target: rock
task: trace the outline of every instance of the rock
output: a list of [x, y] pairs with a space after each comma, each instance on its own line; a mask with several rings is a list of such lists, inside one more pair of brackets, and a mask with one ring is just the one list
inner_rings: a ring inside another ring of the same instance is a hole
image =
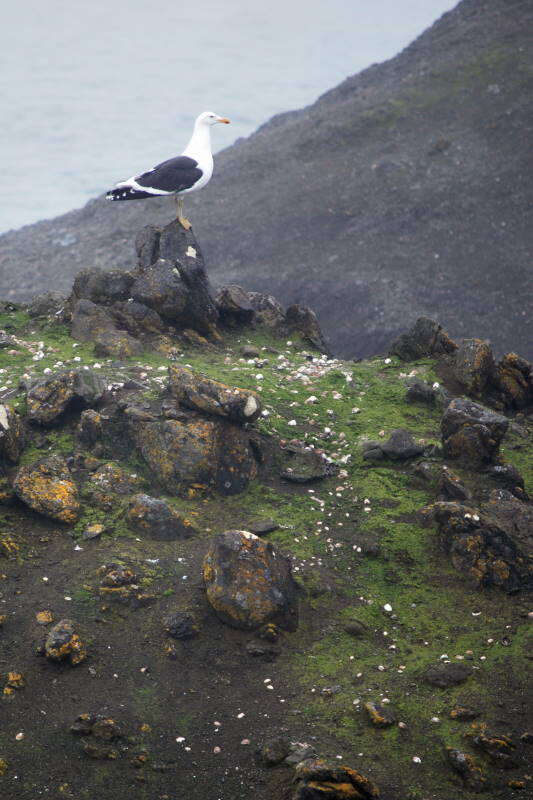
[[147, 421], [139, 426], [137, 415], [129, 413], [130, 435], [161, 485], [170, 492], [188, 495], [215, 490], [225, 494], [234, 494], [244, 490], [257, 473], [256, 463], [245, 432], [238, 426], [221, 419], [208, 420], [194, 417], [185, 422], [173, 419]]
[[247, 654], [255, 658], [259, 658], [268, 663], [272, 662], [281, 654], [281, 649], [272, 643], [264, 642], [251, 641], [246, 644], [246, 650]]
[[200, 248], [191, 230], [185, 231], [176, 219], [161, 229], [150, 227], [140, 232], [136, 244], [140, 267], [131, 294], [138, 301], [157, 311], [160, 315], [180, 328], [191, 328], [205, 335], [215, 334], [218, 314], [213, 298]]
[[45, 642], [45, 654], [47, 658], [53, 661], [67, 661], [74, 666], [84, 661], [87, 656], [85, 647], [75, 629], [75, 623], [69, 619], [63, 619], [54, 626], [49, 632]]
[[10, 406], [6, 404], [0, 404], [0, 463], [5, 462], [13, 464], [18, 463], [21, 454], [24, 448], [25, 441], [24, 426], [22, 421], [17, 412]]
[[518, 762], [515, 752], [515, 746], [510, 737], [502, 734], [493, 734], [488, 731], [485, 725], [479, 725], [477, 731], [474, 725], [474, 730], [469, 734], [474, 745], [489, 757], [492, 763], [499, 768], [508, 769], [512, 769], [518, 766]]
[[254, 315], [253, 320], [255, 325], [268, 328], [268, 329], [280, 332], [284, 330], [285, 320], [285, 314], [282, 306], [273, 296], [258, 292], [249, 292], [248, 295], [249, 300], [254, 310]]
[[298, 304], [293, 304], [286, 309], [285, 316], [285, 323], [290, 333], [298, 332], [316, 348], [319, 352], [328, 355], [332, 354], [322, 332], [315, 313], [312, 309], [307, 306]]
[[464, 663], [450, 662], [443, 662], [429, 666], [424, 673], [424, 681], [430, 685], [439, 688], [447, 688], [464, 683], [473, 672], [472, 667]]
[[476, 763], [472, 756], [468, 754], [447, 746], [446, 750], [448, 759], [455, 771], [459, 773], [465, 782], [465, 786], [469, 791], [476, 792], [480, 792], [484, 790], [486, 781], [479, 766]]
[[471, 494], [466, 488], [457, 474], [447, 467], [445, 465], [441, 471], [438, 487], [439, 494], [446, 500], [468, 500], [471, 498]]
[[91, 370], [77, 369], [79, 370], [68, 370], [53, 374], [44, 379], [32, 385], [27, 394], [27, 413], [30, 420], [42, 425], [48, 425], [52, 424], [68, 409], [76, 404], [82, 407], [94, 405], [100, 401], [106, 389], [106, 385], [102, 376]]
[[117, 495], [126, 496], [138, 491], [144, 482], [138, 475], [129, 473], [115, 463], [107, 462], [94, 471], [84, 486], [84, 493], [89, 496], [94, 504], [106, 511], [110, 511], [115, 508], [118, 500]]
[[494, 368], [494, 361], [491, 347], [488, 342], [478, 339], [463, 339], [455, 354], [452, 371], [454, 377], [463, 388], [468, 395], [478, 397], [482, 396], [491, 378]]
[[498, 464], [494, 465], [490, 465], [484, 472], [501, 487], [509, 490], [517, 497], [526, 502], [529, 498], [525, 490], [525, 486], [523, 477], [515, 466], [511, 464]]
[[246, 529], [259, 536], [272, 532], [278, 529], [279, 525], [269, 518], [265, 520], [260, 521], [250, 524]]
[[169, 368], [169, 386], [172, 395], [180, 405], [208, 414], [214, 414], [240, 424], [253, 421], [259, 417], [262, 407], [258, 393], [251, 391], [229, 386], [196, 373], [187, 368], [172, 364]]
[[66, 305], [67, 301], [67, 297], [56, 291], [50, 291], [35, 296], [29, 304], [27, 310], [30, 317], [34, 318], [43, 317], [58, 316]]
[[473, 709], [462, 706], [455, 706], [450, 712], [450, 718], [456, 720], [465, 721], [469, 721], [476, 718], [480, 715], [480, 712]]
[[173, 638], [184, 640], [193, 638], [197, 636], [200, 630], [199, 626], [196, 622], [193, 615], [186, 612], [178, 611], [167, 615], [163, 620], [164, 628], [167, 634]]
[[261, 749], [260, 754], [261, 760], [264, 766], [269, 767], [275, 766], [281, 763], [290, 753], [290, 743], [288, 739], [281, 737], [266, 742]]
[[101, 576], [101, 586], [105, 588], [115, 588], [120, 587], [135, 586], [138, 579], [137, 575], [131, 568], [119, 563], [112, 562], [101, 566], [96, 573]]
[[452, 398], [452, 395], [440, 385], [438, 386], [427, 383], [418, 379], [411, 379], [409, 383], [406, 395], [406, 400], [411, 403], [423, 403], [431, 406], [435, 406], [445, 408]]
[[241, 353], [243, 357], [249, 359], [258, 358], [261, 354], [260, 348], [250, 345], [246, 345], [241, 348]]
[[445, 457], [454, 459], [471, 466], [477, 466], [493, 461], [497, 455], [500, 444], [507, 430], [509, 424], [507, 418], [492, 411], [468, 399], [456, 398], [450, 402], [441, 420], [441, 431], [443, 447]]
[[321, 759], [306, 759], [296, 766], [295, 782], [296, 787], [290, 800], [318, 800], [323, 797], [329, 800], [377, 800], [379, 793], [377, 786], [354, 769], [341, 765], [331, 764]]
[[297, 444], [287, 444], [281, 450], [281, 456], [282, 460], [280, 472], [280, 476], [284, 479], [296, 483], [307, 483], [325, 478], [332, 474], [334, 470], [333, 466], [320, 454], [313, 449]]
[[100, 333], [94, 338], [95, 346], [94, 352], [97, 357], [106, 358], [112, 358], [122, 360], [141, 354], [144, 350], [143, 346], [140, 342], [125, 331], [110, 329]]
[[125, 330], [134, 337], [139, 337], [144, 335], [159, 334], [163, 332], [166, 326], [157, 311], [143, 304], [130, 299], [130, 301], [115, 302], [111, 308], [110, 311], [118, 328]]
[[82, 534], [83, 539], [88, 540], [99, 538], [106, 530], [105, 526], [100, 523], [93, 523], [86, 527]]
[[444, 355], [452, 353], [457, 349], [457, 345], [438, 323], [426, 317], [419, 317], [411, 330], [399, 336], [392, 344], [389, 350], [389, 354], [398, 356], [405, 361], [413, 361], [424, 357]]
[[[118, 750], [110, 746], [111, 741], [115, 743], [124, 737], [121, 728], [114, 719], [100, 714], [89, 714], [85, 713], [78, 716], [76, 720], [70, 728], [70, 732], [74, 735], [82, 737], [83, 749], [88, 756], [95, 759], [117, 759], [120, 755]], [[90, 741], [85, 737], [91, 737]]]
[[113, 319], [108, 310], [86, 299], [81, 299], [74, 303], [72, 314], [71, 327], [71, 334], [74, 339], [81, 341], [94, 341], [101, 334], [109, 330], [115, 329], [114, 323]]
[[314, 759], [317, 755], [314, 746], [304, 742], [291, 742], [289, 746], [289, 753], [285, 760], [285, 764], [296, 766], [305, 760]]
[[127, 518], [129, 525], [139, 533], [146, 534], [154, 539], [165, 540], [183, 539], [191, 536], [196, 532], [190, 520], [164, 501], [145, 494], [137, 494], [132, 500], [128, 509]]
[[388, 440], [384, 442], [381, 448], [385, 456], [393, 460], [404, 460], [416, 457], [420, 455], [424, 452], [424, 448], [416, 444], [411, 434], [406, 430], [401, 428], [393, 430]]
[[530, 362], [514, 353], [508, 353], [499, 362], [493, 373], [493, 384], [506, 407], [517, 409], [525, 408], [533, 402], [533, 368]]
[[77, 299], [86, 299], [98, 305], [110, 305], [117, 301], [126, 300], [131, 296], [131, 288], [135, 279], [131, 273], [120, 270], [111, 270], [107, 271], [94, 267], [83, 270], [76, 275], [72, 291], [73, 297]]
[[367, 634], [368, 630], [366, 625], [358, 620], [352, 619], [343, 628], [345, 632], [352, 636], [357, 637], [361, 637]]
[[511, 592], [530, 585], [533, 581], [533, 508], [521, 502], [510, 493], [496, 490], [490, 502], [479, 509], [454, 502], [439, 502], [428, 508], [427, 513], [438, 523], [442, 543], [449, 553], [454, 567], [468, 576], [475, 584], [483, 586], [496, 586]]
[[432, 485], [437, 483], [441, 468], [434, 462], [423, 461], [416, 463], [412, 470], [412, 475], [422, 483]]
[[389, 705], [384, 706], [372, 701], [364, 703], [364, 708], [371, 722], [375, 727], [384, 728], [393, 725], [396, 721], [396, 717], [393, 711]]
[[43, 625], [51, 624], [54, 620], [53, 613], [47, 609], [36, 613], [35, 617], [38, 624]]
[[252, 322], [254, 315], [254, 309], [250, 301], [248, 293], [242, 287], [235, 285], [228, 285], [221, 288], [218, 292], [215, 299], [215, 303], [221, 319], [226, 325], [247, 325]]
[[221, 620], [234, 627], [251, 630], [272, 621], [289, 630], [295, 630], [297, 626], [297, 589], [292, 577], [290, 560], [278, 552], [271, 543], [267, 543], [247, 531], [228, 531], [215, 536], [204, 560], [203, 574], [208, 600]]
[[71, 476], [66, 462], [62, 457], [55, 455], [37, 461], [23, 467], [18, 471], [13, 486], [16, 494], [23, 502], [35, 511], [58, 521], [69, 523], [74, 523], [77, 519], [80, 508], [77, 488]]

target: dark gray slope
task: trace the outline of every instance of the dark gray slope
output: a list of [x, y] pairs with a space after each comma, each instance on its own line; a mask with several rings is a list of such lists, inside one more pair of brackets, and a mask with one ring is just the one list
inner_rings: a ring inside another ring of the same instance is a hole
[[[533, 355], [533, 337], [526, 338], [528, 268], [531, 261], [531, 165], [528, 161], [532, 123], [533, 56], [527, 37], [533, 21], [532, 0], [465, 0], [394, 59], [349, 78], [306, 109], [277, 116], [246, 140], [241, 140], [216, 157], [215, 175], [208, 189], [187, 199], [187, 214], [192, 218], [214, 283], [237, 282], [250, 289], [267, 290], [286, 302], [299, 300], [315, 307], [336, 351], [348, 356], [376, 353], [419, 314], [431, 315], [443, 323], [453, 336], [474, 335], [489, 337], [498, 350], [516, 349], [529, 358]], [[133, 236], [144, 223], [169, 221], [175, 209], [168, 199], [115, 204], [96, 199], [83, 209], [0, 236], [0, 296], [23, 300], [44, 289], [68, 289], [76, 271], [86, 266], [127, 267], [133, 262]]]

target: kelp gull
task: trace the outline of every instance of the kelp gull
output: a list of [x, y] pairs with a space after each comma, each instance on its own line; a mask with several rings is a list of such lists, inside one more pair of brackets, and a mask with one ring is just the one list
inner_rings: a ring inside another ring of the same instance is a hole
[[177, 202], [179, 223], [187, 230], [192, 226], [183, 215], [183, 195], [203, 188], [210, 180], [213, 170], [213, 158], [211, 148], [210, 129], [212, 125], [219, 123], [229, 124], [229, 120], [212, 112], [206, 111], [199, 115], [195, 122], [192, 136], [182, 155], [166, 160], [146, 172], [116, 184], [115, 188], [106, 193], [106, 199], [116, 201], [142, 199], [159, 196], [174, 195]]

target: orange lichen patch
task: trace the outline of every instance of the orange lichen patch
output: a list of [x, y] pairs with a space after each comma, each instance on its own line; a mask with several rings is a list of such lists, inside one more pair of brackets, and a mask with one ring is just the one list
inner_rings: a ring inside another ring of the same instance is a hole
[[21, 468], [16, 477], [14, 484], [15, 491], [21, 500], [34, 510], [44, 515], [66, 523], [74, 523], [77, 519], [80, 508], [77, 488], [71, 477], [65, 460], [58, 456], [53, 456]]
[[366, 702], [364, 707], [372, 724], [378, 727], [387, 727], [391, 725], [395, 722], [394, 716], [389, 709], [387, 709], [373, 702]]
[[19, 546], [12, 537], [8, 536], [4, 536], [0, 538], [0, 555], [1, 555], [7, 558], [11, 558], [17, 555], [20, 550]]
[[8, 672], [7, 677], [7, 681], [6, 686], [10, 687], [14, 689], [19, 689], [25, 687], [25, 681], [24, 677], [21, 673], [15, 672]]
[[79, 664], [87, 657], [85, 646], [74, 629], [74, 623], [70, 620], [62, 620], [50, 630], [45, 643], [45, 651], [46, 655], [50, 660], [57, 661], [69, 660], [72, 666]]
[[7, 619], [7, 615], [3, 614], [1, 615], [0, 616], [0, 627], [2, 627], [5, 623]]
[[153, 729], [151, 727], [148, 723], [144, 723], [140, 725], [140, 731], [143, 732], [149, 732]]
[[8, 769], [8, 763], [4, 758], [0, 758], [0, 777], [3, 777], [6, 773]]
[[53, 613], [49, 610], [44, 610], [35, 614], [37, 622], [41, 625], [45, 625], [53, 622]]
[[525, 781], [519, 780], [510, 780], [507, 784], [509, 788], [517, 790], [521, 790], [525, 788], [526, 784], [525, 785]]

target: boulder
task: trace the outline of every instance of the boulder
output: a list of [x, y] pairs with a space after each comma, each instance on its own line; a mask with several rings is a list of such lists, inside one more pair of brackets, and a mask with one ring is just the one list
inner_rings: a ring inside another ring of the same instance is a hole
[[444, 466], [441, 471], [438, 486], [439, 495], [446, 500], [458, 500], [460, 501], [471, 499], [471, 494], [466, 488], [458, 475], [448, 467]]
[[76, 302], [72, 313], [71, 328], [72, 337], [81, 341], [90, 341], [95, 343], [95, 354], [99, 357], [108, 357], [121, 359], [140, 354], [143, 350], [141, 343], [126, 331], [117, 329], [111, 310], [98, 305], [87, 299], [81, 299]]
[[128, 524], [136, 531], [154, 539], [165, 540], [184, 539], [193, 535], [195, 530], [190, 520], [163, 500], [151, 497], [145, 494], [137, 494], [131, 501], [127, 515]]
[[430, 356], [437, 356], [450, 354], [455, 352], [457, 345], [449, 336], [440, 324], [426, 317], [420, 317], [408, 332], [400, 335], [392, 344], [389, 350], [390, 354], [399, 356], [403, 361], [411, 361]]
[[495, 766], [505, 769], [513, 769], [518, 766], [518, 762], [515, 745], [510, 737], [500, 733], [495, 733], [489, 732], [483, 723], [478, 726], [474, 725], [470, 736], [474, 745], [486, 755]]
[[138, 415], [129, 409], [125, 412], [128, 416], [130, 436], [141, 454], [150, 467], [156, 480], [169, 492], [190, 495], [206, 491], [217, 490], [224, 494], [234, 494], [244, 490], [257, 473], [256, 463], [246, 433], [238, 426], [221, 419], [210, 420], [194, 416], [188, 420], [158, 419], [146, 420], [139, 424]]
[[14, 464], [18, 463], [21, 454], [24, 448], [25, 441], [24, 428], [23, 422], [16, 411], [10, 406], [6, 404], [0, 404], [0, 463], [5, 462]]
[[229, 386], [196, 373], [182, 366], [172, 364], [169, 368], [169, 387], [172, 395], [180, 405], [208, 414], [213, 414], [241, 424], [253, 421], [258, 418], [261, 412], [261, 401], [258, 394], [252, 391]]
[[27, 394], [27, 414], [30, 421], [43, 425], [49, 425], [55, 423], [62, 414], [70, 407], [76, 404], [82, 407], [95, 405], [100, 401], [106, 389], [106, 384], [102, 376], [91, 370], [77, 369], [79, 370], [68, 370], [53, 374], [33, 384]]
[[281, 450], [281, 460], [280, 477], [294, 483], [307, 483], [323, 479], [334, 473], [334, 468], [321, 454], [310, 448], [297, 444], [287, 444]]
[[388, 458], [392, 460], [399, 461], [417, 457], [423, 454], [424, 448], [416, 443], [411, 433], [402, 428], [393, 430], [388, 440], [384, 442], [376, 441], [368, 441], [363, 443], [363, 458], [366, 460], [376, 461], [384, 458]]
[[439, 502], [428, 508], [427, 513], [438, 525], [442, 543], [450, 555], [454, 567], [466, 575], [477, 585], [499, 587], [511, 592], [533, 584], [533, 508], [505, 490], [494, 490], [490, 502], [479, 509], [456, 502]]
[[35, 511], [58, 521], [69, 523], [74, 523], [77, 519], [80, 508], [77, 488], [70, 474], [66, 461], [58, 455], [54, 455], [47, 458], [43, 458], [18, 470], [13, 486], [16, 494], [23, 502]]
[[131, 296], [130, 292], [134, 279], [131, 273], [120, 270], [112, 270], [106, 271], [95, 267], [82, 270], [75, 277], [72, 292], [74, 298], [88, 300], [99, 305], [110, 305], [117, 301], [126, 300]]
[[328, 800], [378, 800], [380, 792], [376, 785], [357, 771], [347, 766], [329, 763], [321, 759], [305, 759], [295, 766], [295, 788], [290, 800], [317, 800], [321, 798], [328, 798]]
[[285, 321], [285, 314], [282, 305], [272, 296], [264, 293], [256, 292], [248, 292], [249, 301], [254, 311], [254, 315], [253, 320], [255, 325], [280, 332], [284, 329]]
[[118, 328], [126, 331], [134, 337], [145, 335], [158, 334], [165, 330], [165, 325], [157, 311], [141, 303], [131, 300], [115, 302], [110, 310]]
[[290, 333], [296, 332], [300, 334], [314, 346], [319, 352], [327, 355], [331, 355], [331, 351], [322, 332], [315, 313], [312, 309], [305, 305], [293, 304], [286, 309], [285, 316], [285, 323]]
[[492, 462], [498, 454], [500, 444], [507, 430], [509, 424], [507, 418], [488, 409], [470, 400], [461, 398], [455, 398], [449, 404], [441, 420], [441, 431], [443, 447], [445, 457], [457, 460], [472, 467]]
[[441, 386], [436, 384], [430, 384], [419, 379], [410, 379], [408, 382], [408, 388], [406, 394], [406, 401], [412, 403], [422, 403], [433, 406], [444, 408], [448, 405], [452, 398], [451, 394]]
[[138, 491], [142, 487], [143, 479], [135, 473], [129, 473], [117, 464], [110, 462], [101, 466], [93, 472], [84, 487], [84, 495], [89, 497], [94, 505], [106, 511], [112, 511], [116, 506], [120, 496], [124, 497]]
[[488, 342], [478, 339], [463, 339], [455, 354], [452, 371], [455, 378], [468, 395], [478, 397], [482, 396], [491, 378], [494, 368], [494, 361], [491, 347]]
[[94, 351], [97, 357], [108, 358], [122, 360], [139, 355], [145, 350], [140, 342], [125, 331], [112, 328], [101, 332], [92, 340], [96, 343]]
[[50, 291], [38, 295], [34, 297], [27, 307], [27, 311], [30, 317], [34, 318], [43, 317], [58, 316], [67, 304], [68, 298], [59, 292], [54, 291]]
[[168, 636], [180, 640], [186, 640], [196, 637], [201, 630], [195, 620], [193, 615], [187, 612], [177, 611], [169, 614], [163, 619], [164, 628]]
[[275, 549], [273, 545], [246, 531], [228, 531], [215, 536], [204, 559], [203, 575], [209, 602], [221, 620], [235, 628], [252, 630], [272, 621], [289, 630], [295, 630], [297, 626], [297, 587], [292, 577], [290, 560]]
[[503, 488], [508, 490], [521, 500], [526, 501], [530, 498], [525, 490], [525, 485], [523, 477], [515, 466], [511, 464], [497, 464], [488, 466], [484, 473], [497, 484], [499, 488]]
[[430, 685], [439, 688], [447, 688], [464, 683], [470, 676], [473, 672], [473, 668], [465, 663], [449, 662], [442, 662], [429, 666], [426, 670], [423, 677], [425, 682]]
[[215, 304], [219, 313], [222, 322], [228, 325], [247, 325], [252, 322], [254, 315], [254, 309], [250, 301], [249, 294], [242, 287], [235, 285], [229, 285], [221, 288], [218, 292], [215, 299]]
[[533, 403], [533, 367], [530, 362], [514, 353], [508, 353], [501, 360], [496, 367], [493, 374], [493, 383], [500, 395], [505, 406], [509, 408], [519, 409], [524, 408]]
[[59, 662], [64, 661], [68, 661], [71, 666], [75, 666], [85, 660], [87, 656], [85, 646], [76, 631], [74, 622], [69, 619], [63, 619], [51, 628], [46, 639], [44, 647], [46, 657], [50, 660]]

